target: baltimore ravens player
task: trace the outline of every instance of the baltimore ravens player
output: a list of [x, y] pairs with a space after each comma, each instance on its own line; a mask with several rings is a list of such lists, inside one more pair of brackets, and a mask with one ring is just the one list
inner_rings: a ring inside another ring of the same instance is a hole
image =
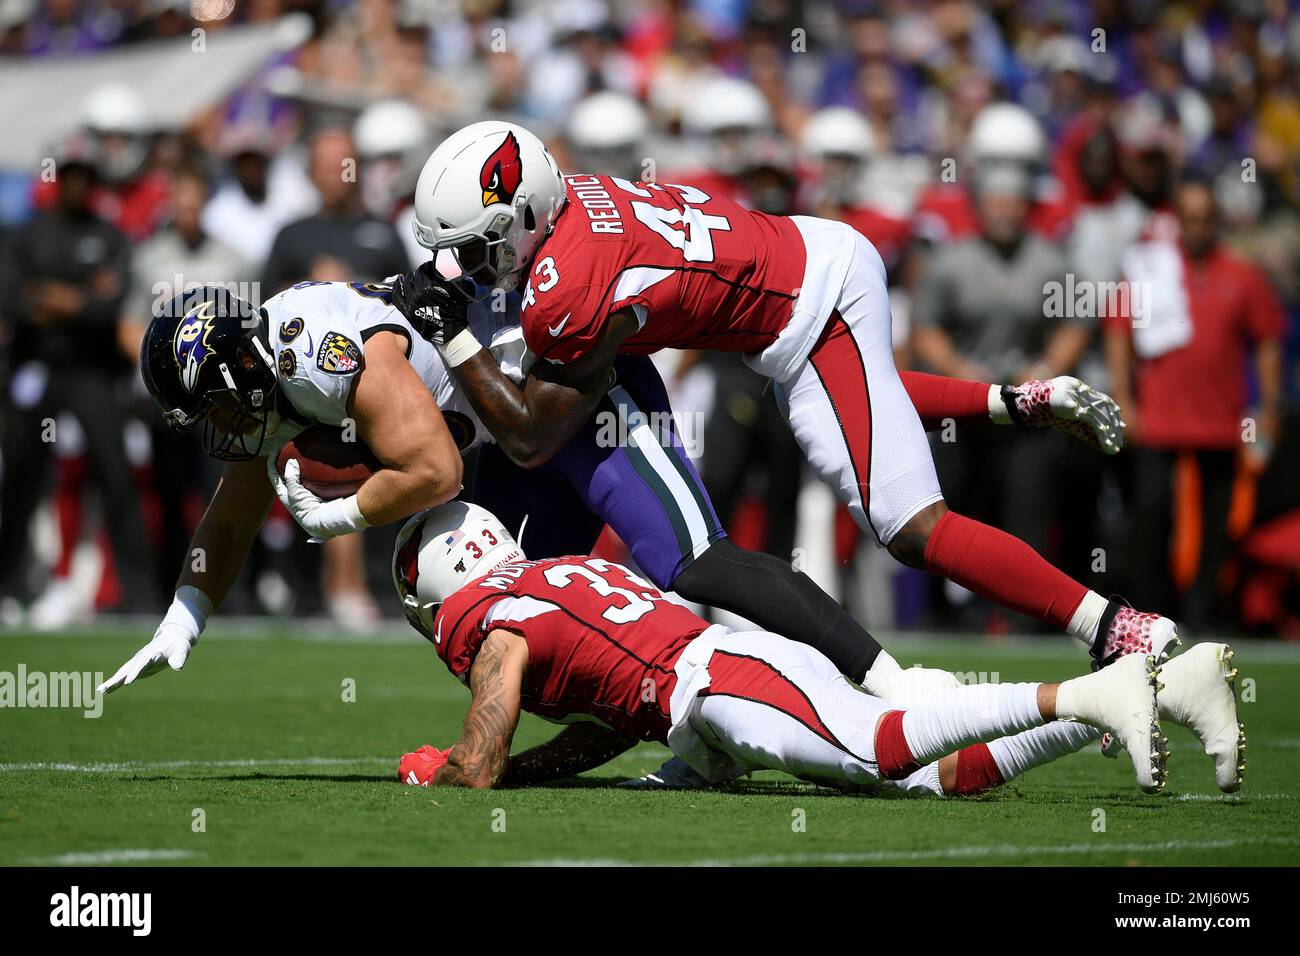
[[[426, 745], [400, 759], [399, 779], [412, 784], [475, 787], [534, 783], [584, 772], [646, 739], [666, 744], [708, 782], [756, 769], [777, 769], [817, 782], [871, 784], [884, 780], [921, 793], [974, 793], [1002, 783], [1057, 754], [1023, 746], [1026, 736], [1063, 721], [1095, 734], [1109, 729], [1132, 756], [1137, 783], [1149, 793], [1164, 786], [1166, 750], [1157, 711], [1156, 675], [1165, 681], [1160, 709], [1212, 738], [1236, 739], [1235, 698], [1224, 679], [1224, 645], [1203, 645], [1157, 669], [1153, 656], [1128, 655], [1101, 671], [1058, 684], [982, 684], [927, 691], [906, 702], [861, 693], [817, 650], [765, 631], [735, 632], [703, 621], [627, 568], [609, 561], [577, 556], [530, 561], [499, 519], [477, 506], [455, 501], [410, 519], [399, 536], [394, 555], [394, 581], [411, 624], [431, 643], [450, 671], [470, 688], [471, 700], [460, 739], [446, 751]], [[550, 742], [520, 754], [509, 754], [521, 709], [568, 727]]]
[[[180, 670], [212, 611], [226, 597], [275, 493], [307, 533], [320, 540], [402, 518], [458, 494], [462, 476], [460, 452], [490, 437], [448, 371], [445, 359], [405, 318], [424, 321], [411, 303], [412, 290], [399, 280], [395, 285], [304, 281], [257, 308], [218, 288], [197, 289], [170, 302], [153, 318], [142, 345], [142, 375], [168, 421], [180, 430], [202, 425], [208, 451], [229, 463], [191, 545], [204, 558], [183, 569], [173, 603], [153, 639], [101, 686], [108, 692], [169, 665]], [[603, 407], [619, 425], [611, 442], [598, 415], [554, 430], [564, 449], [536, 473], [518, 474], [503, 456], [480, 463], [477, 496], [497, 508], [516, 507], [516, 528], [528, 517], [530, 538], [547, 554], [588, 552], [606, 521], [629, 545], [638, 563], [659, 585], [670, 586], [700, 553], [726, 538], [672, 422], [662, 383], [648, 358], [628, 357], [615, 364], [618, 387], [591, 389], [590, 408]], [[735, 571], [742, 595], [730, 603], [701, 592], [697, 598], [749, 616], [763, 611], [756, 599], [775, 590], [790, 597], [778, 618], [847, 669], [879, 655], [879, 644], [788, 562], [771, 559], [772, 567], [743, 561]], [[296, 462], [290, 462], [282, 479], [269, 465], [280, 445], [310, 423], [342, 424], [347, 418], [384, 466], [353, 495], [323, 502], [300, 482]], [[506, 377], [522, 382], [529, 360], [518, 321], [518, 296], [475, 304], [466, 317], [478, 348], [488, 348]], [[544, 373], [530, 378], [530, 393], [544, 413], [551, 401], [572, 407], [571, 387], [547, 383]], [[925, 679], [919, 672], [903, 672], [894, 664], [890, 673], [907, 680]]]
[[[389, 303], [388, 287], [364, 283], [302, 282], [269, 299], [261, 309], [217, 286], [201, 287], [181, 294], [158, 309], [142, 341], [141, 370], [146, 386], [170, 425], [179, 430], [202, 427], [206, 451], [227, 464], [190, 546], [195, 559], [182, 568], [175, 597], [153, 639], [100, 686], [107, 693], [167, 665], [180, 670], [214, 608], [227, 597], [277, 490], [299, 523], [313, 538], [322, 539], [407, 517], [416, 510], [451, 500], [461, 491], [463, 450], [480, 442], [486, 433], [450, 378], [439, 355]], [[311, 423], [341, 424], [355, 421], [356, 432], [384, 465], [354, 495], [323, 502], [298, 483], [294, 462], [283, 482], [268, 477], [268, 462], [283, 443]], [[509, 371], [517, 375], [524, 350], [519, 334], [498, 313], [476, 309], [472, 325]]]

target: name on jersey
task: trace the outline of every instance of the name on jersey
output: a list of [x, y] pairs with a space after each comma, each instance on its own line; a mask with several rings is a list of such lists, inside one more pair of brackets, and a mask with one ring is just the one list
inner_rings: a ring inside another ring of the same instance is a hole
[[493, 571], [478, 583], [478, 587], [486, 587], [503, 591], [507, 590], [530, 568], [534, 566], [537, 562], [525, 562], [523, 563], [505, 565]]
[[616, 205], [598, 178], [593, 177], [572, 177], [567, 180], [576, 197], [589, 218], [591, 232], [601, 234], [622, 234], [624, 230], [621, 217]]

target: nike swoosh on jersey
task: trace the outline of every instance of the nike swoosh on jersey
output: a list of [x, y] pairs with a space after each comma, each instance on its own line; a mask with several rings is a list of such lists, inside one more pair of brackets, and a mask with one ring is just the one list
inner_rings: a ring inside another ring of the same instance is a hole
[[314, 353], [313, 342], [310, 331], [303, 331], [306, 338], [306, 346], [303, 352], [303, 355], [309, 358], [313, 357]]
[[552, 327], [548, 327], [549, 334], [553, 337], [560, 335], [572, 314], [570, 311], [558, 324]]

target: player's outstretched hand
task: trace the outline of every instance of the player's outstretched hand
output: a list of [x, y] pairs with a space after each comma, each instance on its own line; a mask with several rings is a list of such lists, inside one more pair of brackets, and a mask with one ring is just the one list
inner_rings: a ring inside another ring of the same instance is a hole
[[362, 529], [368, 526], [358, 507], [356, 494], [326, 502], [301, 483], [299, 462], [291, 457], [286, 463], [284, 477], [277, 472], [275, 459], [268, 458], [268, 476], [278, 498], [314, 543], [320, 543], [330, 538]]
[[1002, 396], [1009, 406], [1013, 401], [1019, 420], [1031, 427], [1046, 427], [1066, 432], [1109, 456], [1118, 453], [1123, 447], [1125, 426], [1119, 405], [1108, 395], [1071, 376], [1059, 376], [1050, 380], [1031, 380], [1010, 389], [1010, 399], [1005, 388]]
[[133, 683], [139, 678], [152, 675], [167, 666], [176, 671], [183, 669], [193, 645], [190, 634], [185, 628], [175, 624], [163, 623], [157, 629], [151, 641], [138, 651], [109, 678], [96, 688], [97, 693], [106, 694]]
[[451, 749], [439, 750], [427, 744], [420, 747], [417, 751], [403, 755], [399, 762], [398, 779], [405, 784], [429, 787], [435, 774], [447, 761]]
[[432, 262], [427, 262], [412, 272], [400, 276], [393, 282], [393, 303], [408, 320], [419, 334], [440, 349], [445, 348], [457, 335], [468, 327], [468, 298], [456, 288], [454, 282], [439, 276]]

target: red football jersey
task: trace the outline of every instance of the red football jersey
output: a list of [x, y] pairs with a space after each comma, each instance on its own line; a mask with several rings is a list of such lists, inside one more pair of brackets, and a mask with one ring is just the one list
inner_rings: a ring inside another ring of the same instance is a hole
[[539, 358], [567, 364], [584, 355], [597, 339], [609, 315], [630, 306], [643, 306], [641, 329], [623, 343], [622, 351], [643, 355], [668, 347], [757, 353], [769, 346], [789, 323], [805, 272], [805, 243], [791, 219], [757, 213], [727, 199], [687, 185], [635, 183], [614, 177], [582, 175], [566, 179], [568, 203], [536, 255], [524, 293], [521, 320], [527, 344]]
[[[979, 221], [972, 194], [963, 187], [950, 184], [936, 184], [923, 191], [912, 217], [912, 229], [916, 237], [938, 243], [955, 242], [979, 234]], [[1068, 232], [1072, 222], [1073, 209], [1065, 200], [1039, 199], [1031, 202], [1026, 225], [1029, 230], [1053, 242], [1061, 241]]]
[[522, 634], [528, 644], [529, 660], [522, 688], [522, 708], [544, 718], [564, 723], [589, 715], [626, 736], [664, 741], [671, 723], [669, 702], [676, 682], [674, 667], [683, 648], [710, 625], [687, 609], [668, 600], [659, 590], [623, 566], [600, 558], [568, 557], [506, 565], [458, 590], [444, 602], [435, 619], [433, 640], [438, 653], [453, 674], [465, 682], [483, 640], [496, 627]]
[[907, 220], [896, 218], [867, 206], [853, 206], [843, 210], [841, 219], [869, 239], [878, 251], [887, 270], [892, 277], [900, 264], [911, 240], [911, 225]]

